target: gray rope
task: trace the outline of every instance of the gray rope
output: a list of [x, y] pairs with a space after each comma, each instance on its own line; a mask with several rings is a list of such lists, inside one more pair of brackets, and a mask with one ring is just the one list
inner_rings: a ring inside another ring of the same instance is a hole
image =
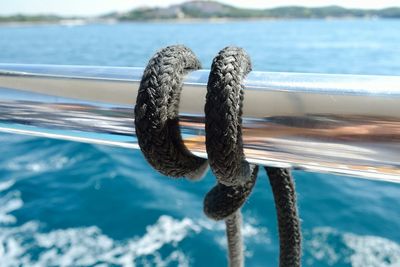
[[229, 266], [241, 267], [244, 266], [243, 243], [241, 231], [242, 221], [242, 216], [240, 210], [238, 210], [232, 214], [225, 219], [226, 228], [226, 232], [228, 248], [228, 252]]
[[[242, 217], [240, 209], [250, 194], [256, 181], [258, 167], [245, 161], [243, 146], [241, 125], [242, 123], [243, 79], [251, 70], [250, 59], [243, 49], [231, 47], [227, 47], [220, 52], [213, 62], [208, 83], [205, 111], [206, 115], [206, 147], [211, 168], [216, 176], [218, 181], [217, 185], [206, 195], [204, 202], [204, 211], [207, 216], [216, 220], [225, 220], [228, 241], [229, 267], [240, 267], [244, 265], [241, 225]], [[163, 174], [174, 177], [186, 177], [192, 179], [200, 177], [207, 168], [207, 161], [191, 154], [183, 143], [178, 124], [178, 109], [183, 77], [190, 71], [200, 69], [200, 63], [191, 50], [183, 46], [169, 46], [157, 52], [150, 60], [144, 72], [138, 94], [135, 109], [135, 119], [136, 133], [139, 145], [147, 161], [157, 170]], [[293, 181], [287, 169], [266, 168], [273, 191], [278, 214], [279, 230], [281, 243], [280, 250], [280, 266], [291, 267], [300, 266], [301, 239], [294, 186]]]

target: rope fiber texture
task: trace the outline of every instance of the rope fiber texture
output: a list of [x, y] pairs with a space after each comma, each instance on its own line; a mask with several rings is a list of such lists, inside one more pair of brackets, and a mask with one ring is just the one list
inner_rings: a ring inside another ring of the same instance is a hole
[[[183, 78], [189, 71], [199, 69], [201, 65], [192, 51], [184, 46], [177, 45], [167, 47], [157, 52], [150, 60], [144, 72], [140, 86], [135, 109], [135, 125], [140, 148], [148, 162], [162, 174], [174, 177], [198, 178], [206, 171], [208, 163], [217, 179], [217, 184], [206, 195], [204, 201], [204, 212], [211, 219], [225, 221], [228, 247], [229, 267], [244, 267], [243, 244], [241, 231], [242, 219], [241, 208], [249, 196], [256, 182], [258, 166], [248, 163], [244, 157], [242, 134], [242, 112], [244, 96], [243, 80], [251, 70], [251, 59], [243, 49], [235, 47], [227, 47], [219, 52], [213, 61], [208, 82], [205, 109], [206, 146], [208, 157], [208, 161], [192, 155], [183, 143], [178, 124], [178, 108]], [[289, 170], [285, 169], [266, 167], [273, 193], [277, 212], [280, 243], [279, 267], [301, 267], [301, 234], [297, 208], [294, 183]]]
[[183, 143], [179, 128], [178, 109], [183, 79], [186, 74], [190, 71], [196, 70], [201, 68], [200, 62], [191, 50], [183, 46], [169, 46], [157, 52], [150, 60], [145, 70], [140, 84], [135, 107], [135, 128], [139, 145], [146, 159], [156, 170], [165, 175], [173, 177], [184, 177], [194, 179], [201, 177], [208, 167], [207, 161], [190, 153]]
[[265, 167], [273, 193], [278, 220], [279, 235], [280, 243], [280, 258], [279, 262], [281, 267], [301, 267], [301, 232], [300, 223], [296, 201], [296, 194], [294, 182], [289, 170], [280, 168]]
[[243, 243], [241, 231], [242, 221], [242, 215], [239, 209], [238, 211], [234, 212], [231, 216], [228, 216], [225, 220], [226, 228], [226, 232], [228, 248], [228, 257], [230, 266], [244, 266]]
[[206, 148], [210, 166], [219, 183], [206, 195], [204, 209], [206, 215], [211, 218], [218, 220], [223, 219], [230, 215], [243, 205], [250, 193], [255, 183], [258, 169], [255, 165], [251, 165], [245, 161], [243, 146], [241, 125], [242, 123], [243, 89], [242, 82], [246, 75], [250, 72], [251, 68], [250, 58], [242, 49], [233, 47], [227, 47], [219, 52], [213, 61], [207, 86], [207, 91], [205, 109]]
[[229, 259], [229, 266], [234, 267], [244, 266], [242, 238], [237, 238], [241, 233], [242, 217], [240, 209], [250, 194], [256, 181], [258, 167], [250, 164], [245, 160], [242, 137], [242, 113], [244, 92], [242, 83], [245, 77], [251, 70], [251, 62], [249, 57], [242, 48], [228, 47], [219, 52], [213, 61], [211, 68], [208, 82], [205, 109], [206, 148], [210, 166], [217, 179], [218, 183], [206, 196], [204, 200], [204, 212], [209, 218], [217, 220], [224, 219], [227, 231]]

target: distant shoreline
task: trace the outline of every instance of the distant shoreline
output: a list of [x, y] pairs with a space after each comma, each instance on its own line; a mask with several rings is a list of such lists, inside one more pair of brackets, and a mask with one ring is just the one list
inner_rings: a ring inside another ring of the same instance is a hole
[[203, 19], [171, 19], [167, 20], [159, 19], [140, 21], [139, 20], [125, 21], [104, 21], [100, 20], [92, 21], [86, 21], [82, 23], [75, 23], [53, 22], [44, 21], [42, 22], [0, 22], [0, 27], [18, 27], [43, 26], [62, 26], [69, 27], [89, 25], [103, 25], [126, 24], [150, 24], [155, 23], [176, 24], [215, 23], [245, 22], [280, 21], [350, 21], [354, 20], [363, 21], [386, 20], [399, 20], [397, 19], [375, 18], [365, 18], [353, 17], [341, 18], [334, 17], [330, 18], [264, 18], [225, 18]]
[[264, 20], [293, 20], [324, 19], [328, 20], [333, 19], [338, 20], [361, 19], [400, 19], [400, 7], [393, 7], [381, 9], [352, 9], [335, 6], [316, 7], [288, 6], [265, 9], [251, 9], [241, 8], [213, 1], [202, 1], [196, 0], [161, 8], [160, 7], [150, 8], [138, 8], [124, 12], [114, 12], [94, 17], [82, 17], [76, 16], [64, 17], [50, 14], [32, 15], [17, 14], [9, 16], [0, 16], [0, 25], [42, 25], [46, 24], [55, 25], [53, 24], [70, 25], [104, 23], [108, 24], [122, 22], [136, 22], [140, 23], [151, 22], [180, 23], [205, 22], [255, 21]]

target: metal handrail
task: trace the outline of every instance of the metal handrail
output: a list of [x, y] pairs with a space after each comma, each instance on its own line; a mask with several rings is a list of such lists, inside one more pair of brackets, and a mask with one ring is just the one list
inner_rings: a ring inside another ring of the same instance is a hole
[[[245, 81], [245, 90], [243, 131], [246, 159], [253, 163], [281, 167], [290, 167], [312, 171], [336, 173], [372, 179], [400, 182], [400, 77], [384, 76], [342, 75], [258, 72], [252, 71]], [[143, 68], [0, 64], [0, 131], [14, 133], [133, 148], [138, 148], [134, 127], [133, 109]], [[204, 104], [208, 71], [202, 70], [189, 74], [184, 81], [180, 107], [180, 124], [185, 144], [195, 154], [206, 158], [204, 139]]]

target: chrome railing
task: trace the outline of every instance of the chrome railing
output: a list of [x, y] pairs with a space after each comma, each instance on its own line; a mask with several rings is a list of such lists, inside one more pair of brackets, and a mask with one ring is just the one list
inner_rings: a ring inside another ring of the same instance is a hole
[[[400, 77], [386, 76], [331, 75], [319, 74], [274, 73], [253, 71], [245, 81], [244, 120], [244, 140], [246, 157], [250, 162], [274, 166], [298, 168], [312, 171], [336, 173], [374, 179], [400, 182]], [[134, 127], [133, 109], [143, 68], [0, 64], [0, 131], [14, 133], [133, 148], [138, 148]], [[202, 70], [191, 73], [185, 80], [181, 101], [181, 126], [185, 143], [193, 153], [205, 157], [204, 132], [204, 115], [203, 111], [208, 71]]]

